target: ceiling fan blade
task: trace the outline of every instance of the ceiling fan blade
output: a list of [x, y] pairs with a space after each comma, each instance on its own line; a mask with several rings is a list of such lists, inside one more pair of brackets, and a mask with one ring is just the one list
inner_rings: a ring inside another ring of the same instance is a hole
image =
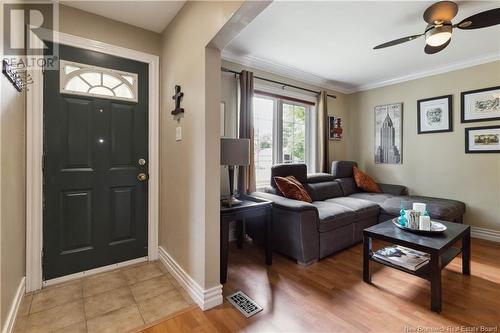
[[476, 29], [488, 27], [500, 24], [500, 8], [497, 8], [489, 10], [476, 14], [464, 19], [459, 23], [455, 26], [461, 29]]
[[441, 1], [432, 5], [426, 9], [423, 15], [424, 20], [428, 23], [432, 24], [436, 21], [451, 21], [456, 15], [458, 11], [458, 7], [457, 4], [451, 1]]
[[434, 46], [427, 45], [425, 46], [424, 51], [426, 54], [434, 54], [439, 52], [446, 48], [450, 43], [451, 41], [451, 37], [447, 42], [439, 46], [433, 47]]
[[379, 49], [388, 47], [396, 45], [410, 41], [415, 39], [423, 35], [424, 34], [417, 34], [419, 35], [414, 35], [401, 38], [394, 40], [375, 46], [373, 49]]

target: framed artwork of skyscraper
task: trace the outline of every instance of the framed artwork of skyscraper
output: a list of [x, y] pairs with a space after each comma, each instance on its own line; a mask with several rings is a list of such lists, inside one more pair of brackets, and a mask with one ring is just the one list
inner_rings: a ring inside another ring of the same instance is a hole
[[374, 159], [376, 164], [402, 164], [403, 158], [402, 135], [403, 103], [394, 103], [392, 104], [382, 105], [374, 107], [374, 128], [375, 134]]

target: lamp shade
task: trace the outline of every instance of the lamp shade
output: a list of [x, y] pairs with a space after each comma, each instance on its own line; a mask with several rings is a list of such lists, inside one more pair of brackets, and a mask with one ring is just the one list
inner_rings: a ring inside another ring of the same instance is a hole
[[221, 165], [238, 166], [244, 166], [249, 165], [249, 147], [250, 139], [221, 138]]

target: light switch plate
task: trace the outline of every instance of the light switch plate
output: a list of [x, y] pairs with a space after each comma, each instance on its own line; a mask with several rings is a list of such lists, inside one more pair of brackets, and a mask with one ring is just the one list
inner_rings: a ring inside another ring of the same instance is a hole
[[176, 141], [181, 141], [182, 139], [182, 129], [179, 125], [179, 127], [176, 127]]

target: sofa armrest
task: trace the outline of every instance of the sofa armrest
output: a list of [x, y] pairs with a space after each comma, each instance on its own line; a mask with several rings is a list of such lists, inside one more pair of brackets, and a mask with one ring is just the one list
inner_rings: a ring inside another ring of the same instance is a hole
[[383, 193], [391, 194], [400, 196], [401, 195], [408, 195], [408, 191], [406, 186], [401, 185], [389, 184], [384, 184], [380, 183], [378, 184]]
[[255, 192], [251, 195], [269, 200], [273, 202], [273, 226], [272, 241], [274, 250], [287, 256], [296, 259], [298, 263], [306, 265], [319, 259], [319, 233], [317, 228], [318, 214], [316, 207], [309, 203], [301, 201], [295, 200], [272, 194], [260, 192]]
[[307, 202], [291, 199], [281, 196], [275, 194], [260, 192], [255, 192], [250, 195], [257, 197], [265, 199], [273, 202], [274, 207], [277, 207], [288, 210], [300, 212], [302, 211], [309, 210], [317, 211], [316, 207], [311, 204]]

